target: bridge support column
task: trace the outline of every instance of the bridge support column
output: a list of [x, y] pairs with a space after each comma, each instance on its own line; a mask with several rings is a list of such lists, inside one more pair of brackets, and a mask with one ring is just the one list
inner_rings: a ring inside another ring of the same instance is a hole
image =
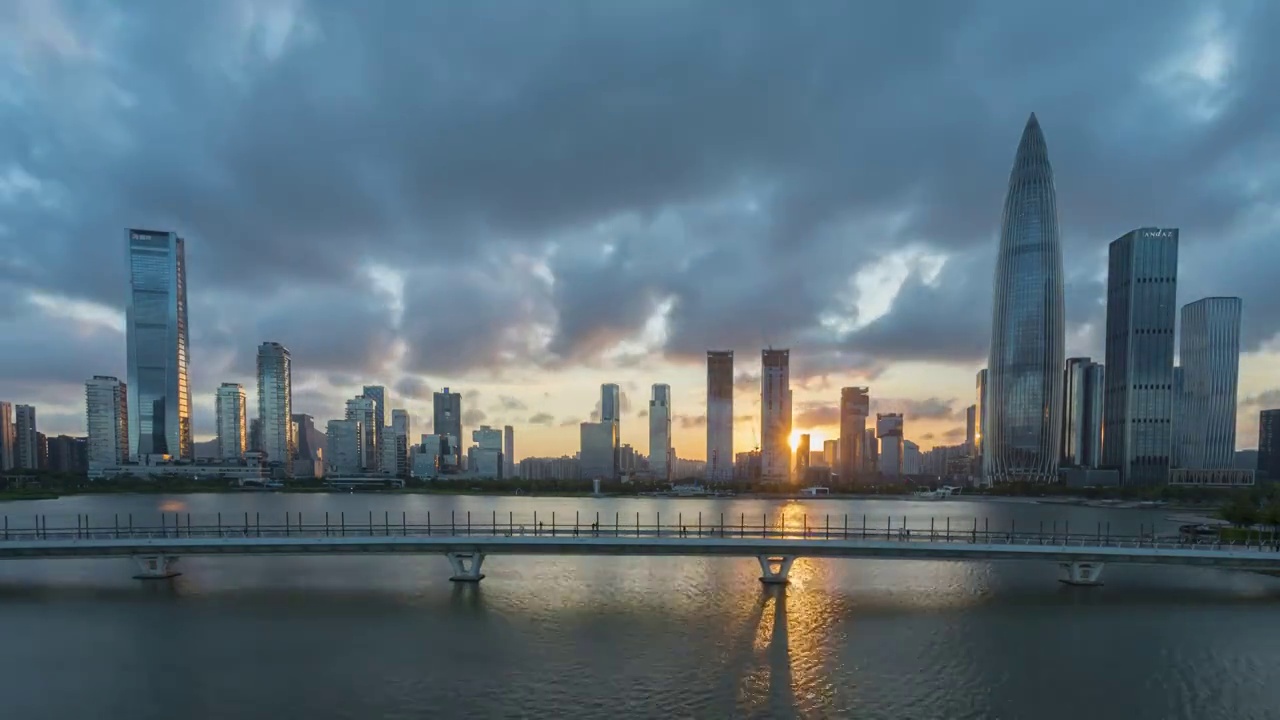
[[480, 572], [485, 556], [479, 552], [453, 552], [446, 554], [454, 573], [449, 580], [456, 582], [478, 582], [486, 576]]
[[761, 582], [768, 585], [788, 584], [789, 571], [796, 556], [780, 556], [762, 555], [758, 557], [762, 572]]
[[1064, 562], [1059, 564], [1062, 572], [1061, 582], [1071, 585], [1082, 586], [1094, 586], [1102, 584], [1100, 577], [1104, 568], [1104, 564], [1095, 562]]
[[182, 574], [174, 568], [178, 558], [173, 556], [145, 556], [135, 555], [133, 558], [140, 572], [133, 578], [147, 580], [166, 579], [175, 577]]

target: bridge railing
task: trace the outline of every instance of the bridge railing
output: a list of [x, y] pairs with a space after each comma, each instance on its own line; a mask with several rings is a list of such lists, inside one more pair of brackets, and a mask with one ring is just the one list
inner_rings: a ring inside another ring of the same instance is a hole
[[1073, 547], [1242, 549], [1279, 550], [1275, 532], [1250, 534], [1245, 541], [1223, 543], [1216, 538], [1157, 532], [1154, 526], [1141, 525], [1137, 533], [1111, 533], [1110, 523], [1098, 523], [1086, 533], [1068, 523], [1038, 523], [1030, 528], [1011, 520], [1006, 528], [994, 529], [989, 521], [975, 519], [929, 518], [927, 523], [920, 519], [890, 517], [871, 523], [867, 516], [825, 515], [811, 523], [809, 517], [791, 515], [730, 518], [722, 515], [709, 522], [700, 515], [688, 519], [677, 513], [676, 523], [663, 523], [659, 512], [650, 521], [637, 513], [625, 519], [619, 512], [612, 519], [576, 513], [571, 523], [558, 519], [554, 513], [517, 518], [513, 512], [503, 522], [494, 511], [485, 518], [473, 518], [470, 512], [410, 519], [403, 511], [397, 519], [388, 510], [380, 518], [371, 512], [357, 516], [343, 512], [305, 519], [301, 513], [292, 512], [266, 519], [261, 512], [231, 517], [218, 514], [212, 524], [202, 517], [193, 523], [191, 514], [164, 514], [147, 522], [135, 522], [133, 515], [112, 515], [108, 524], [102, 516], [77, 515], [75, 525], [56, 523], [51, 527], [46, 516], [28, 516], [23, 523], [4, 516], [2, 541], [54, 541], [107, 540], [378, 537], [522, 537], [573, 538], [606, 537], [635, 539], [694, 538], [798, 540], [928, 542], [1000, 545], [1032, 545]]

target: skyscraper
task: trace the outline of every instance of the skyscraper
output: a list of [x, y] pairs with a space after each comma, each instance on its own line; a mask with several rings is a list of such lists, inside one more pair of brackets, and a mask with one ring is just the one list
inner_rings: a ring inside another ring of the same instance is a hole
[[410, 447], [409, 438], [411, 434], [410, 418], [408, 411], [403, 409], [392, 409], [391, 414], [392, 421], [390, 426], [392, 437], [385, 439], [388, 444], [393, 444], [395, 448], [396, 467], [392, 469], [384, 468], [384, 474], [389, 470], [393, 471], [398, 477], [408, 477], [410, 473], [409, 456]]
[[579, 458], [581, 477], [588, 480], [595, 479], [613, 479], [616, 475], [616, 425], [609, 422], [582, 422], [580, 426], [580, 451]]
[[366, 471], [372, 472], [378, 469], [380, 452], [374, 427], [377, 421], [377, 404], [375, 399], [364, 395], [360, 395], [346, 401], [345, 410], [345, 419], [358, 421], [361, 426], [361, 467]]
[[864, 457], [862, 450], [863, 438], [866, 428], [866, 421], [869, 414], [869, 396], [867, 387], [846, 387], [841, 389], [840, 420], [840, 433], [839, 448], [845, 449], [839, 455], [839, 476], [845, 482], [851, 481], [863, 471]]
[[1096, 468], [1100, 465], [1102, 452], [1103, 404], [1105, 375], [1103, 366], [1086, 357], [1076, 357], [1067, 359], [1064, 372], [1063, 431], [1063, 464], [1075, 467]]
[[450, 392], [449, 387], [445, 387], [439, 392], [435, 392], [433, 396], [433, 431], [437, 435], [454, 437], [449, 446], [454, 447], [459, 446], [463, 439], [462, 434], [462, 425], [461, 394]]
[[[834, 471], [838, 471], [840, 457], [839, 448], [844, 439], [826, 439], [823, 444], [823, 459], [825, 464]], [[859, 445], [859, 456], [862, 457], [866, 454], [861, 451], [861, 446], [865, 443], [860, 435], [852, 439], [855, 444]], [[861, 471], [863, 467], [859, 466], [855, 471]]]
[[733, 449], [733, 418], [734, 370], [733, 351], [707, 351], [707, 470], [706, 479], [712, 482], [727, 482], [733, 479], [734, 454]]
[[130, 455], [168, 455], [185, 459], [194, 458], [191, 422], [191, 401], [188, 382], [188, 331], [184, 241], [174, 233], [129, 229], [127, 235], [130, 278], [130, 293], [126, 308], [128, 374], [127, 379]]
[[241, 459], [247, 450], [248, 444], [246, 394], [243, 386], [237, 383], [222, 383], [217, 392], [215, 401], [218, 453], [219, 458], [225, 460]]
[[18, 404], [15, 409], [15, 436], [16, 468], [24, 470], [35, 470], [40, 468], [39, 458], [38, 433], [36, 418], [36, 408], [30, 405]]
[[651, 399], [649, 405], [649, 467], [654, 478], [670, 480], [672, 472], [671, 441], [671, 399], [670, 386], [665, 384], [654, 384], [651, 389]]
[[262, 448], [266, 462], [282, 469], [286, 476], [292, 475], [292, 462], [296, 447], [296, 439], [293, 434], [291, 379], [291, 357], [289, 352], [281, 343], [265, 342], [259, 346], [257, 358], [258, 414]]
[[987, 431], [988, 411], [987, 389], [988, 383], [988, 369], [984, 368], [977, 372], [975, 381], [976, 411], [975, 438], [973, 451], [975, 460], [980, 461], [975, 466], [975, 470], [978, 474], [982, 474], [982, 467], [981, 460], [983, 456]]
[[878, 461], [880, 474], [893, 477], [903, 474], [904, 449], [903, 444], [903, 415], [899, 413], [878, 414], [876, 425], [876, 435], [879, 445]]
[[791, 465], [790, 435], [792, 430], [791, 393], [789, 382], [789, 349], [767, 349], [762, 351], [761, 402], [761, 430], [762, 476], [764, 480], [784, 481], [789, 478]]
[[325, 461], [330, 472], [339, 475], [347, 475], [359, 473], [363, 470], [363, 429], [359, 420], [353, 419], [330, 420], [327, 424]]
[[1166, 482], [1170, 462], [1173, 401], [1173, 368], [1178, 242], [1178, 229], [1142, 228], [1130, 232], [1110, 243], [1106, 325], [1103, 466], [1118, 469], [1122, 484], [1160, 484]]
[[294, 471], [296, 477], [323, 477], [324, 471], [323, 464], [318, 462], [322, 457], [322, 451], [319, 443], [316, 439], [318, 432], [314, 424], [314, 419], [311, 415], [294, 413], [291, 418], [294, 429], [295, 441], [295, 456]]
[[866, 431], [863, 444], [864, 454], [864, 471], [868, 473], [877, 473], [879, 470], [879, 442], [877, 436], [877, 428], [873, 427], [869, 427]]
[[126, 385], [113, 376], [95, 376], [86, 383], [86, 425], [88, 433], [87, 461], [90, 470], [106, 467], [116, 467], [129, 460], [127, 394]]
[[600, 422], [612, 425], [613, 449], [614, 458], [612, 476], [617, 476], [620, 471], [620, 438], [621, 398], [619, 386], [615, 384], [601, 384], [601, 407]]
[[1272, 480], [1280, 480], [1280, 409], [1268, 409], [1260, 412], [1259, 421], [1258, 463], [1258, 473]]
[[1185, 305], [1182, 309], [1179, 357], [1182, 369], [1183, 385], [1178, 417], [1175, 424], [1181, 467], [1193, 469], [1227, 469], [1233, 467], [1236, 441], [1236, 417], [1242, 302], [1238, 297], [1209, 297]]
[[363, 395], [372, 399], [376, 402], [375, 421], [373, 432], [375, 448], [378, 450], [377, 455], [381, 456], [385, 440], [385, 426], [387, 415], [385, 386], [373, 386], [365, 385], [362, 390]]
[[970, 457], [974, 457], [975, 450], [977, 439], [977, 405], [971, 405], [966, 408], [965, 419], [966, 417], [965, 439], [965, 451]]
[[1055, 185], [1043, 134], [1034, 112], [1025, 126], [1014, 161], [1002, 215], [1000, 244], [994, 279], [995, 292], [988, 374], [990, 408], [987, 413], [987, 436], [983, 439], [985, 475], [995, 481], [1056, 482], [1060, 455], [1061, 384], [1065, 339], [1062, 259]]
[[516, 465], [514, 449], [514, 431], [512, 426], [508, 425], [503, 427], [504, 439], [503, 451], [505, 465], [504, 478], [514, 478], [516, 475]]
[[811, 438], [810, 434], [800, 434], [795, 453], [794, 479], [798, 482], [805, 482], [808, 474], [808, 470], [810, 466]]
[[16, 440], [15, 429], [13, 425], [12, 406], [9, 402], [0, 401], [0, 471], [12, 470], [16, 463], [15, 444]]

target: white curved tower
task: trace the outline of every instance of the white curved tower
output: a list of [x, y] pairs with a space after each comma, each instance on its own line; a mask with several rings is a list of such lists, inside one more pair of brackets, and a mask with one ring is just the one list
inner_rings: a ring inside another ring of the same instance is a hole
[[984, 474], [994, 482], [1018, 481], [1047, 482], [1056, 481], [1060, 454], [1062, 413], [1062, 379], [1065, 337], [1062, 260], [1055, 186], [1043, 134], [1034, 112], [1025, 126], [1012, 169], [1002, 217], [999, 252], [994, 279], [995, 292], [988, 374], [988, 435], [984, 439]]

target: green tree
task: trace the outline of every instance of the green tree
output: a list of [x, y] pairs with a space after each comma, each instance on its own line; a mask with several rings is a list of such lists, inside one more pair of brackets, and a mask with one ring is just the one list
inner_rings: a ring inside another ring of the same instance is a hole
[[1249, 527], [1260, 521], [1261, 513], [1255, 500], [1246, 493], [1235, 494], [1231, 499], [1220, 511], [1220, 516], [1225, 520], [1238, 527]]

